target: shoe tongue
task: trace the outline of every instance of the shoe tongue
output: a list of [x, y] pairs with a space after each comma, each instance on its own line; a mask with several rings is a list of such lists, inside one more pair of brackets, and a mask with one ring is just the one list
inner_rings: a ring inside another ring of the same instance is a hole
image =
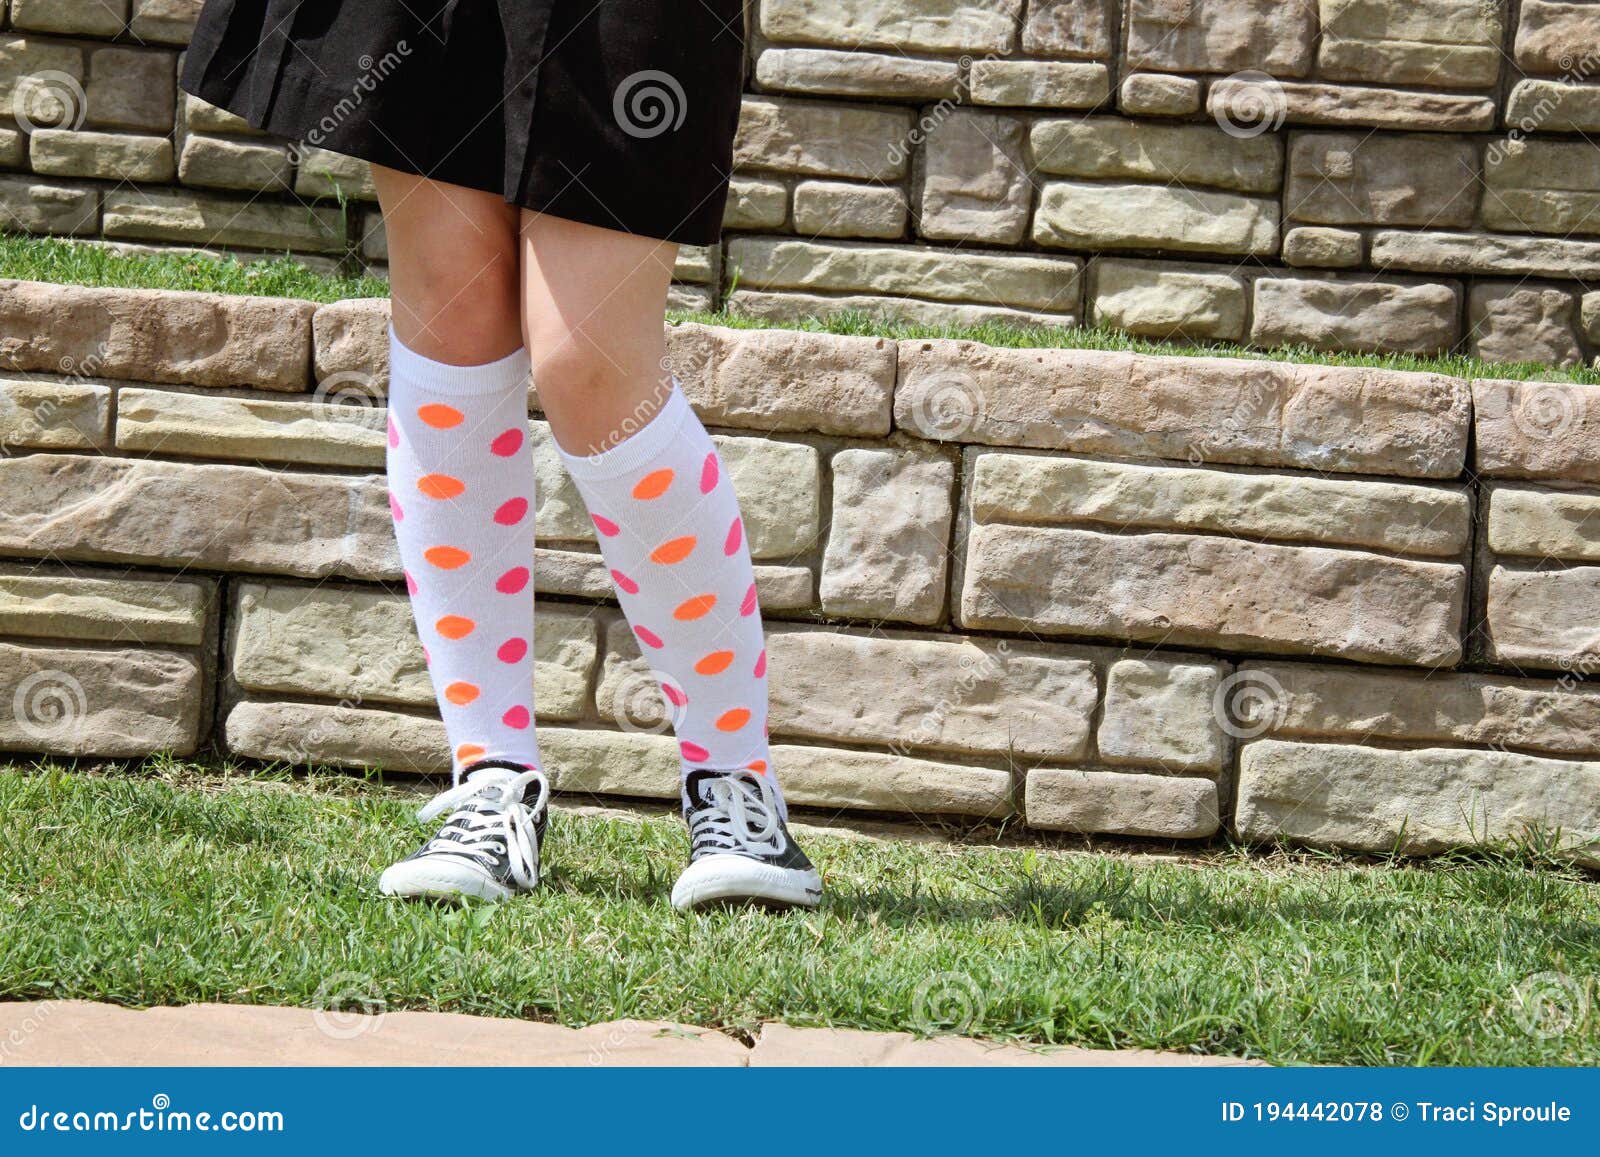
[[711, 801], [709, 795], [708, 788], [710, 783], [722, 777], [722, 773], [708, 769], [696, 769], [689, 772], [684, 785], [684, 798], [685, 810], [709, 805]]

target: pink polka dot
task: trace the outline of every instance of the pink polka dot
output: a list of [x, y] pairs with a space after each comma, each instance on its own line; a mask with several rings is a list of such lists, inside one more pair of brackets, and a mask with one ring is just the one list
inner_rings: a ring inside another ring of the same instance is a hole
[[405, 581], [409, 595], [415, 596], [419, 590], [419, 586], [414, 578], [409, 571], [403, 571]]
[[392, 417], [387, 418], [387, 443], [390, 448], [397, 448], [400, 442], [398, 429]]
[[742, 519], [737, 516], [729, 527], [724, 546], [725, 555], [732, 556], [738, 551], [743, 541], [742, 530]]
[[702, 493], [708, 493], [715, 488], [719, 478], [719, 466], [717, 454], [713, 451], [707, 454], [703, 464], [700, 481], [700, 488]]
[[404, 512], [398, 501], [391, 492], [388, 497], [389, 505], [393, 519], [396, 523], [404, 520]]
[[518, 663], [527, 655], [529, 648], [526, 640], [519, 637], [509, 639], [500, 646], [496, 652], [497, 658], [506, 663]]
[[749, 616], [757, 610], [758, 604], [758, 598], [756, 584], [752, 582], [740, 606], [740, 613], [744, 616]]
[[620, 531], [620, 527], [614, 522], [602, 516], [595, 514], [591, 514], [591, 519], [599, 532], [608, 537], [617, 535]]
[[511, 594], [520, 593], [526, 586], [530, 577], [530, 571], [525, 567], [516, 567], [507, 571], [496, 580], [495, 586], [500, 593]]
[[635, 626], [633, 631], [641, 641], [650, 647], [659, 649], [665, 646], [663, 640], [650, 629], [640, 626]]
[[518, 705], [507, 710], [502, 717], [502, 722], [509, 727], [520, 730], [528, 728], [530, 721], [530, 713], [525, 706]]
[[680, 745], [682, 757], [689, 762], [697, 762], [709, 759], [709, 752], [703, 746], [684, 740]]
[[681, 689], [670, 683], [662, 682], [661, 688], [664, 695], [673, 706], [682, 707], [688, 704], [688, 697]]
[[627, 594], [636, 594], [639, 590], [638, 584], [621, 570], [612, 569], [610, 573], [616, 586]]
[[523, 447], [525, 435], [524, 431], [516, 427], [512, 427], [499, 434], [491, 443], [490, 448], [493, 454], [503, 457], [508, 457], [517, 453]]
[[526, 515], [529, 507], [528, 499], [517, 496], [501, 505], [495, 512], [493, 516], [495, 522], [501, 525], [509, 526], [518, 524]]
[[753, 677], [758, 678], [763, 677], [766, 671], [767, 661], [767, 652], [763, 649], [759, 655], [753, 670]]

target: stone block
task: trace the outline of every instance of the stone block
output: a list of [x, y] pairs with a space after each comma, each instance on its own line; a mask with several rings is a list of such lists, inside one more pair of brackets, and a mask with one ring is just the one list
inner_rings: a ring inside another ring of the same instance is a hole
[[338, 253], [345, 249], [343, 218], [337, 208], [296, 206], [177, 190], [147, 189], [136, 191], [108, 190], [104, 199], [104, 233], [109, 238], [177, 242], [214, 246]]
[[1023, 124], [1017, 118], [957, 110], [928, 132], [920, 196], [918, 229], [923, 236], [935, 239], [1007, 243], [1019, 242], [1026, 229], [1031, 197], [1029, 171], [1023, 152]]
[[1138, 658], [1119, 660], [1109, 668], [1105, 703], [1097, 735], [1100, 759], [1109, 764], [1149, 766], [1172, 772], [1222, 772], [1227, 742], [1214, 703], [1224, 672], [1219, 664]]
[[1184, 186], [1206, 186], [1242, 192], [1271, 193], [1279, 190], [1283, 165], [1282, 143], [1276, 136], [1236, 137], [1213, 126], [1146, 123], [1107, 117], [1072, 120], [1045, 120], [1034, 123], [1030, 136], [1031, 151], [1041, 172], [1079, 178], [1137, 180]]
[[796, 186], [794, 193], [794, 214], [795, 230], [803, 235], [888, 239], [898, 239], [904, 235], [909, 212], [906, 194], [901, 188], [826, 181], [803, 181]]
[[1270, 255], [1278, 245], [1278, 206], [1273, 200], [1176, 186], [1069, 181], [1054, 181], [1043, 185], [1032, 231], [1032, 241], [1041, 245], [1086, 250], [1147, 249], [1244, 255]]
[[1202, 101], [1201, 84], [1198, 79], [1157, 73], [1135, 73], [1122, 78], [1119, 96], [1119, 107], [1124, 114], [1132, 116], [1187, 116], [1199, 111]]
[[840, 451], [832, 457], [833, 505], [831, 529], [824, 557], [819, 588], [823, 609], [830, 614], [931, 624], [942, 618], [949, 554], [953, 506], [954, 464], [947, 459], [919, 451], [855, 448]]
[[1165, 263], [1101, 259], [1092, 265], [1088, 299], [1090, 323], [1151, 337], [1238, 340], [1244, 336], [1248, 288], [1243, 277], [1208, 266], [1182, 266]]
[[907, 100], [938, 100], [957, 97], [960, 78], [960, 66], [954, 61], [916, 59], [899, 54], [808, 48], [768, 48], [755, 57], [755, 79], [761, 88], [810, 94], [873, 97]]
[[111, 391], [107, 386], [64, 380], [0, 378], [0, 454], [13, 447], [35, 449], [96, 449], [110, 446]]
[[1344, 133], [1304, 133], [1295, 136], [1289, 155], [1288, 214], [1291, 220], [1330, 225], [1397, 225], [1436, 228], [1472, 225], [1480, 187], [1476, 145], [1464, 137], [1421, 133], [1385, 135]]
[[1110, 73], [1104, 64], [1031, 61], [978, 60], [972, 64], [969, 82], [971, 98], [974, 104], [1017, 107], [1088, 109], [1108, 102], [1110, 98]]
[[334, 403], [238, 398], [123, 387], [119, 394], [115, 441], [118, 449], [198, 457], [331, 466], [381, 468], [385, 462], [384, 408]]
[[1254, 305], [1250, 342], [1261, 347], [1308, 346], [1318, 349], [1363, 352], [1436, 353], [1452, 349], [1460, 335], [1460, 288], [1457, 284], [1417, 280], [1262, 277], [1254, 281]]
[[212, 593], [212, 584], [200, 581], [89, 577], [40, 571], [0, 574], [0, 633], [13, 636], [114, 643], [132, 646], [159, 644], [198, 646], [205, 641], [207, 609]]
[[90, 126], [150, 131], [160, 133], [170, 131], [175, 120], [176, 54], [168, 50], [120, 47], [93, 48], [88, 53], [87, 111]]
[[899, 52], [1008, 53], [1014, 48], [1023, 0], [991, 0], [985, 3], [951, 3], [947, 0], [767, 0], [760, 6], [760, 31], [768, 40], [829, 45], [848, 49], [883, 48]]
[[1316, 9], [1309, 4], [1284, 4], [1269, 0], [1209, 0], [1202, 4], [1164, 0], [1126, 0], [1123, 69], [1230, 74], [1244, 70], [1258, 70], [1275, 77], [1299, 77], [1309, 72], [1316, 33]]
[[1600, 233], [1600, 145], [1589, 141], [1513, 140], [1487, 151], [1484, 170], [1483, 224], [1490, 229], [1563, 235]]
[[1600, 482], [1600, 387], [1575, 383], [1480, 379], [1472, 383], [1475, 426], [1475, 470], [1481, 475], [1504, 478], [1543, 479], [1571, 482]]
[[1025, 813], [1028, 828], [1090, 834], [1104, 834], [1161, 839], [1203, 839], [1215, 834], [1220, 825], [1217, 784], [1204, 778], [1094, 770], [1034, 768], [1027, 773]]
[[1468, 296], [1469, 349], [1474, 356], [1488, 363], [1538, 362], [1556, 366], [1574, 366], [1584, 362], [1577, 329], [1578, 317], [1576, 296], [1567, 288], [1524, 282], [1475, 282]]
[[0, 643], [0, 684], [7, 692], [0, 696], [0, 749], [66, 756], [136, 757], [165, 752], [179, 756], [191, 754], [198, 744], [199, 724], [207, 691], [199, 658], [191, 653], [145, 648], [77, 649], [53, 645]]
[[44, 175], [97, 178], [120, 181], [161, 183], [172, 180], [175, 172], [172, 145], [167, 137], [59, 129], [43, 129], [33, 133], [29, 139], [29, 159], [34, 171]]
[[899, 180], [906, 173], [912, 126], [912, 110], [870, 105], [853, 106], [782, 98], [745, 98], [734, 144], [735, 168], [779, 170], [806, 175], [886, 181]]
[[184, 184], [211, 188], [282, 192], [290, 189], [294, 178], [294, 167], [286, 146], [260, 141], [241, 141], [190, 132], [185, 138], [178, 168], [179, 178]]
[[1392, 88], [1275, 80], [1281, 73], [1263, 78], [1248, 75], [1230, 76], [1213, 82], [1207, 90], [1207, 112], [1221, 123], [1235, 125], [1235, 131], [1260, 133], [1280, 126], [1286, 120], [1293, 124], [1365, 126], [1402, 131], [1425, 129], [1442, 132], [1484, 132], [1495, 128], [1497, 109], [1491, 97], [1450, 93], [1403, 90]]
[[1295, 267], [1351, 268], [1361, 265], [1363, 250], [1363, 236], [1357, 231], [1315, 226], [1299, 226], [1288, 229], [1284, 236], [1282, 257], [1286, 264]]
[[1389, 85], [1488, 88], [1498, 80], [1506, 12], [1502, 0], [1327, 0], [1320, 0], [1319, 74], [1325, 78]]

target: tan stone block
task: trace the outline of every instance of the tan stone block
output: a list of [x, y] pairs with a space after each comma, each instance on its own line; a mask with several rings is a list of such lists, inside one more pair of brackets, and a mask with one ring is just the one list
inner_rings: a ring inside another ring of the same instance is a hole
[[29, 139], [30, 166], [40, 174], [74, 177], [90, 177], [121, 181], [165, 182], [172, 180], [175, 171], [171, 141], [165, 137], [56, 129], [45, 129], [34, 132]]
[[1463, 468], [1470, 414], [1468, 384], [1455, 378], [1382, 369], [1218, 358], [1185, 358], [1071, 349], [1013, 350], [965, 342], [915, 339], [900, 343], [895, 423], [924, 438], [1077, 451], [1081, 453], [1421, 477], [1454, 478]]
[[71, 381], [9, 378], [0, 380], [0, 452], [12, 447], [39, 449], [81, 449], [102, 448], [110, 446], [111, 390], [105, 386]]
[[111, 37], [121, 33], [128, 17], [128, 0], [10, 0], [10, 26], [21, 30], [83, 36]]
[[[0, 460], [0, 485], [9, 498], [0, 511], [0, 549], [15, 557], [138, 564], [291, 574], [310, 578], [337, 577], [391, 581], [401, 576], [385, 491], [381, 477], [284, 473], [249, 467], [42, 453]], [[71, 520], [59, 517], [63, 509], [74, 511]]]
[[1480, 186], [1476, 144], [1463, 137], [1421, 133], [1386, 135], [1343, 133], [1297, 133], [1289, 154], [1289, 181], [1285, 204], [1291, 220], [1334, 225], [1408, 225], [1434, 228], [1470, 226], [1473, 222]]
[[1143, 659], [1121, 659], [1109, 668], [1105, 703], [1096, 739], [1100, 757], [1107, 764], [1154, 766], [1170, 772], [1222, 772], [1226, 741], [1214, 701], [1224, 674], [1220, 664]]
[[253, 385], [268, 389], [295, 390], [305, 388], [310, 355], [311, 303], [286, 299], [183, 292], [71, 286], [0, 279], [0, 365], [15, 370], [77, 373], [126, 380], [216, 386]]
[[724, 217], [724, 227], [728, 229], [780, 229], [785, 224], [788, 214], [788, 189], [781, 181], [746, 178], [736, 178], [730, 184], [729, 197]]
[[1490, 97], [1376, 87], [1258, 79], [1247, 76], [1230, 76], [1212, 83], [1207, 92], [1207, 112], [1221, 122], [1234, 123], [1243, 131], [1262, 131], [1284, 123], [1320, 125], [1359, 125], [1405, 131], [1423, 126], [1439, 132], [1480, 132], [1492, 130], [1496, 122], [1496, 105]]
[[1244, 335], [1248, 288], [1242, 277], [1207, 266], [1182, 266], [1165, 263], [1102, 259], [1093, 263], [1088, 296], [1091, 323], [1152, 337], [1238, 340]]
[[1508, 231], [1562, 234], [1600, 233], [1600, 144], [1585, 141], [1513, 140], [1487, 151], [1484, 170], [1483, 224], [1489, 228]]
[[1024, 51], [1031, 55], [1094, 59], [1104, 59], [1111, 53], [1113, 5], [1110, 0], [1029, 0], [1022, 28], [1021, 42]]
[[770, 40], [833, 45], [845, 48], [885, 48], [902, 52], [1009, 52], [1014, 46], [1023, 0], [992, 0], [988, 3], [951, 5], [947, 0], [764, 0], [759, 15], [761, 33]]
[[215, 395], [123, 388], [118, 399], [116, 442], [119, 449], [197, 457], [355, 467], [382, 467], [385, 459], [384, 409], [331, 403], [219, 397]]
[[1523, 133], [1544, 132], [1591, 133], [1600, 129], [1600, 84], [1576, 84], [1558, 80], [1546, 80], [1527, 78], [1516, 83], [1507, 99], [1505, 123]]
[[195, 646], [204, 643], [207, 609], [213, 589], [210, 583], [182, 580], [150, 580], [99, 578], [38, 571], [0, 574], [0, 631], [7, 635], [120, 643], [126, 645], [169, 644]]
[[978, 522], [1017, 522], [1034, 525], [1082, 525], [1191, 531], [1356, 547], [1438, 557], [1459, 557], [1469, 544], [1472, 512], [1468, 494], [1458, 489], [1377, 481], [1361, 481], [1288, 474], [1252, 473], [985, 451], [974, 456], [970, 485], [971, 514]]
[[732, 329], [688, 323], [667, 329], [668, 356], [699, 416], [709, 425], [752, 428], [769, 433], [788, 430], [868, 436], [886, 434], [890, 427], [895, 371], [895, 348], [884, 339], [811, 333]]
[[1600, 566], [1579, 566], [1557, 570], [1527, 570], [1496, 564], [1489, 573], [1486, 602], [1486, 631], [1491, 661], [1523, 667], [1586, 672], [1600, 667], [1600, 571]]
[[1264, 255], [1275, 252], [1278, 242], [1278, 206], [1274, 201], [1235, 194], [1154, 185], [1052, 181], [1043, 186], [1031, 236], [1037, 244], [1078, 249], [1164, 249], [1172, 251]]
[[88, 53], [87, 107], [89, 124], [96, 127], [109, 127], [162, 132], [169, 131], [175, 121], [176, 54], [165, 50], [125, 47], [92, 48]]
[[1316, 35], [1316, 10], [1308, 4], [1280, 4], [1269, 0], [1209, 0], [1205, 4], [1173, 3], [1168, 0], [1126, 0], [1123, 68], [1186, 72], [1230, 73], [1255, 69], [1276, 77], [1304, 76], [1310, 69], [1312, 45]]
[[960, 77], [959, 65], [953, 61], [915, 59], [899, 54], [807, 48], [768, 48], [761, 51], [755, 61], [755, 80], [765, 89], [826, 95], [884, 97], [900, 99], [938, 100], [957, 96]]
[[1512, 275], [1523, 274], [1560, 278], [1600, 278], [1600, 242], [1528, 236], [1503, 236], [1481, 233], [1420, 232], [1410, 231], [1381, 231], [1372, 236], [1371, 262], [1379, 268], [1462, 274]]
[[383, 298], [352, 298], [318, 306], [312, 318], [315, 377], [323, 384], [336, 383], [367, 394], [375, 400], [386, 393], [389, 381], [389, 330], [391, 314], [390, 300]]
[[178, 168], [179, 179], [185, 184], [212, 188], [266, 191], [287, 191], [293, 182], [294, 170], [287, 147], [277, 144], [233, 140], [190, 132], [185, 138]]
[[1475, 469], [1480, 475], [1509, 478], [1546, 479], [1573, 482], [1600, 482], [1600, 387], [1575, 383], [1479, 379], [1472, 383], [1475, 426]]
[[303, 146], [298, 149], [298, 158], [295, 165], [294, 190], [299, 196], [311, 198], [345, 198], [362, 201], [377, 201], [377, 193], [371, 174], [370, 165], [365, 160], [315, 147]]
[[751, 288], [812, 290], [917, 296], [938, 300], [1067, 312], [1076, 310], [1081, 263], [1074, 258], [919, 246], [849, 245], [750, 237], [730, 241], [728, 261], [739, 271], [739, 285]]
[[937, 302], [921, 299], [860, 294], [825, 295], [788, 292], [774, 293], [750, 290], [735, 290], [728, 298], [727, 307], [731, 313], [781, 324], [827, 318], [846, 311], [882, 322], [969, 328], [990, 324], [999, 324], [1017, 327], [1070, 327], [1076, 323], [1076, 313], [1047, 313], [1001, 307]]
[[185, 45], [189, 43], [204, 0], [133, 0], [129, 31], [142, 42]]
[[1555, 0], [1525, 0], [1519, 6], [1519, 17], [1514, 48], [1516, 64], [1532, 73], [1571, 74], [1600, 42], [1600, 10], [1590, 3]]
[[1270, 545], [1226, 538], [1157, 533], [1134, 535], [1100, 534], [1082, 530], [985, 524], [971, 529], [958, 618], [963, 627], [1097, 638], [1123, 638], [1218, 650], [1329, 655], [1365, 662], [1445, 666], [1460, 661], [1465, 570], [1460, 565], [1411, 561], [1353, 551]]
[[1198, 79], [1154, 73], [1133, 73], [1122, 79], [1119, 96], [1120, 109], [1125, 115], [1140, 116], [1187, 116], [1200, 110], [1202, 99], [1201, 84]]
[[1254, 304], [1250, 342], [1261, 347], [1300, 346], [1339, 351], [1437, 353], [1453, 348], [1459, 336], [1460, 286], [1452, 282], [1366, 278], [1260, 277], [1254, 281]]
[[9, 231], [41, 234], [82, 235], [98, 233], [100, 228], [100, 197], [98, 187], [39, 180], [29, 175], [10, 177], [0, 176], [0, 203], [5, 204], [4, 219]]
[[1570, 289], [1524, 282], [1477, 282], [1472, 285], [1468, 300], [1469, 349], [1474, 356], [1488, 363], [1538, 362], [1556, 366], [1576, 366], [1584, 361], [1577, 330], [1577, 301]]
[[1104, 64], [1023, 61], [980, 60], [972, 64], [969, 84], [973, 104], [998, 106], [1087, 109], [1106, 103], [1110, 98], [1110, 74]]
[[1286, 264], [1295, 267], [1349, 268], [1361, 265], [1363, 249], [1363, 236], [1357, 231], [1314, 226], [1300, 226], [1289, 229], [1284, 236], [1282, 257]]
[[1246, 745], [1241, 755], [1236, 824], [1240, 837], [1257, 842], [1285, 838], [1319, 847], [1344, 848], [1380, 854], [1435, 854], [1470, 845], [1514, 840], [1535, 833], [1561, 832], [1561, 842], [1580, 863], [1600, 864], [1592, 843], [1600, 833], [1600, 764], [1548, 759], [1512, 753], [1453, 749], [1391, 750], [1345, 744], [1303, 744], [1266, 740]]
[[918, 228], [923, 236], [938, 239], [1014, 243], [1024, 237], [1032, 191], [1023, 151], [1023, 124], [1017, 118], [957, 110], [930, 131], [924, 149]]
[[262, 201], [175, 190], [142, 189], [136, 192], [113, 190], [106, 192], [104, 207], [104, 232], [107, 237], [279, 250], [288, 249], [338, 253], [344, 250], [344, 220], [336, 208], [283, 205]]
[[912, 111], [881, 106], [852, 106], [784, 98], [762, 99], [748, 97], [744, 100], [734, 147], [734, 162], [738, 169], [775, 169], [810, 175], [893, 181], [906, 174]]
[[193, 654], [143, 648], [115, 649], [75, 649], [57, 646], [0, 643], [0, 684], [9, 689], [0, 698], [0, 749], [70, 756], [134, 757], [166, 752], [182, 757], [195, 751], [206, 689], [199, 658]]
[[1138, 180], [1185, 186], [1209, 186], [1243, 192], [1271, 193], [1280, 187], [1283, 164], [1282, 142], [1275, 136], [1237, 137], [1213, 126], [1154, 124], [1107, 117], [1070, 120], [1045, 120], [1034, 123], [1030, 138], [1031, 151], [1041, 172], [1080, 178]]
[[833, 455], [833, 513], [819, 588], [823, 609], [830, 614], [932, 624], [942, 617], [949, 555], [954, 467], [951, 461], [922, 452], [853, 448]]
[[1216, 784], [1204, 778], [1096, 770], [1033, 768], [1027, 774], [1025, 812], [1028, 828], [1166, 839], [1203, 839], [1215, 834], [1219, 826], [1219, 805]]
[[905, 233], [909, 210], [905, 192], [899, 188], [837, 182], [805, 181], [796, 186], [794, 194], [794, 218], [796, 231], [808, 236], [828, 236], [897, 239]]
[[1497, 0], [1485, 4], [1476, 0], [1320, 0], [1319, 73], [1327, 79], [1365, 81], [1379, 84], [1487, 88], [1497, 81], [1504, 30], [1504, 5]]

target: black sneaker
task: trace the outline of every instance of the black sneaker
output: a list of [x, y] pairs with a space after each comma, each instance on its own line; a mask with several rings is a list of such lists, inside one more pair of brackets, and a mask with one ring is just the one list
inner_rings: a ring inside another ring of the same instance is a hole
[[474, 897], [499, 901], [538, 886], [541, 846], [548, 817], [549, 786], [542, 773], [508, 761], [488, 760], [469, 765], [457, 785], [439, 794], [417, 813], [423, 823], [449, 813], [439, 832], [411, 856], [388, 867], [379, 880], [379, 890], [385, 895], [438, 898]]
[[765, 775], [747, 770], [723, 771], [696, 768], [686, 779], [684, 811], [691, 840], [691, 862], [672, 890], [672, 905], [684, 910], [719, 902], [736, 901], [755, 902], [777, 907], [815, 907], [822, 898], [820, 874], [789, 834], [773, 790]]

